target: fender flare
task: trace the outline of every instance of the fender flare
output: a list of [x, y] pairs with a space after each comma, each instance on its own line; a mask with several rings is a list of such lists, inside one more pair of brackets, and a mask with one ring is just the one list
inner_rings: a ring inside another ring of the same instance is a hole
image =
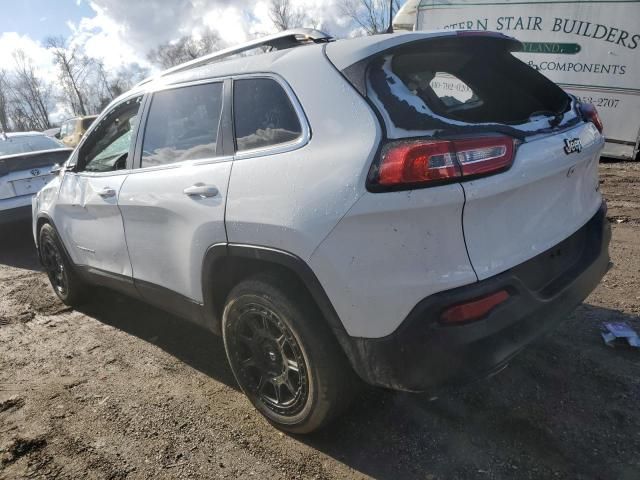
[[311, 268], [303, 259], [292, 253], [274, 248], [254, 245], [228, 243], [230, 244], [216, 244], [209, 247], [205, 254], [202, 272], [202, 283], [206, 322], [215, 333], [221, 333], [221, 311], [223, 307], [215, 298], [216, 270], [223, 262], [232, 258], [254, 260], [270, 263], [284, 268], [296, 276], [309, 293], [352, 364], [357, 354], [353, 341], [346, 331], [334, 307], [320, 282]]

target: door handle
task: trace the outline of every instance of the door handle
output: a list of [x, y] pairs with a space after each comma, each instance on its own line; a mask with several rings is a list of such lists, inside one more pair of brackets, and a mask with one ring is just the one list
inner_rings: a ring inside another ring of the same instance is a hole
[[116, 195], [116, 191], [113, 188], [109, 187], [104, 187], [99, 191], [97, 192], [100, 197], [105, 198], [113, 197]]
[[203, 198], [213, 197], [218, 195], [218, 190], [215, 186], [202, 184], [203, 183], [198, 183], [194, 185], [186, 188], [183, 191], [186, 195], [191, 196]]

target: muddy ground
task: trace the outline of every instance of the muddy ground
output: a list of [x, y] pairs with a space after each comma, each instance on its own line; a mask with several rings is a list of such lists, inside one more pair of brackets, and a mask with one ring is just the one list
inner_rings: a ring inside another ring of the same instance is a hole
[[366, 389], [352, 409], [327, 429], [313, 436], [295, 437], [278, 432], [262, 419], [239, 391], [226, 364], [221, 339], [141, 303], [104, 291], [95, 292], [95, 298], [80, 311], [71, 311], [56, 301], [36, 259], [28, 224], [1, 230], [0, 248], [0, 478], [118, 479], [219, 478], [374, 478], [384, 480], [408, 478], [433, 479], [565, 478], [640, 479], [640, 351], [605, 348], [598, 333], [602, 322], [624, 320], [640, 331], [640, 163], [603, 163], [600, 170], [613, 224], [612, 260], [616, 263], [599, 287], [559, 329], [532, 345], [501, 374], [430, 402], [426, 397]]

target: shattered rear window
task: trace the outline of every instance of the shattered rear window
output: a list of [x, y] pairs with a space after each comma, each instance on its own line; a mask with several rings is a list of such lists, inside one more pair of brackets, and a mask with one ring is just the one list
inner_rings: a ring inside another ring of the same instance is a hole
[[474, 46], [466, 42], [453, 49], [450, 44], [448, 49], [430, 48], [428, 43], [419, 48], [414, 47], [402, 51], [388, 52], [370, 62], [368, 73], [368, 94], [381, 109], [393, 127], [410, 131], [436, 130], [456, 128], [463, 129], [507, 129], [532, 131], [556, 126], [569, 109], [571, 99], [558, 86], [516, 58], [502, 46], [478, 41]]

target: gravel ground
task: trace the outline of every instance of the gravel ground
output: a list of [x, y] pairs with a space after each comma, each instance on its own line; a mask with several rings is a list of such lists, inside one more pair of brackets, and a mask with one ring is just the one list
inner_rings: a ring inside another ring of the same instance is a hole
[[328, 428], [312, 436], [296, 437], [278, 432], [257, 414], [238, 389], [226, 364], [221, 339], [140, 302], [98, 290], [89, 304], [75, 312], [58, 303], [36, 261], [28, 224], [0, 231], [0, 479], [44, 478], [75, 479], [261, 478], [492, 479], [509, 478], [640, 479], [640, 351], [605, 348], [598, 333], [603, 321], [623, 320], [640, 330], [640, 163], [603, 163], [600, 170], [613, 224], [612, 259], [616, 264], [597, 289], [558, 330], [533, 344], [498, 375], [432, 401], [425, 397], [377, 390], [365, 390], [349, 412]]

